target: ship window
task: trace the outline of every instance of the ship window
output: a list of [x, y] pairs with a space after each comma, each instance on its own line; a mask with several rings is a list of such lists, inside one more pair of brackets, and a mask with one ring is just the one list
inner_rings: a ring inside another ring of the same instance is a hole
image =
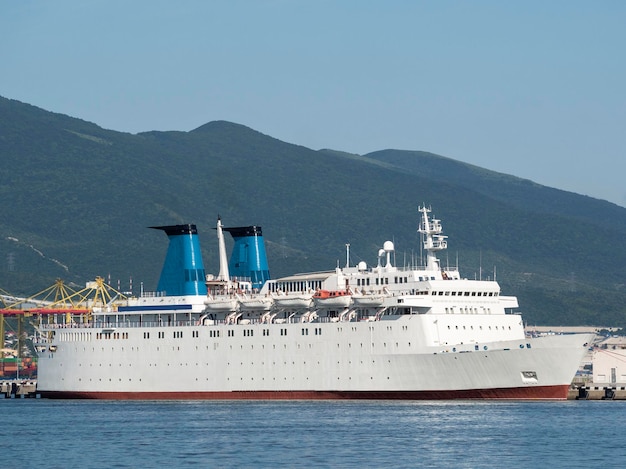
[[472, 295], [470, 296], [476, 296], [476, 292], [472, 292]]
[[456, 296], [456, 292], [454, 291], [452, 292], [451, 293], [452, 296]]
[[468, 291], [464, 292], [464, 296], [470, 296], [470, 292], [466, 292]]
[[439, 296], [443, 296], [444, 292], [443, 291], [439, 291], [438, 294]]

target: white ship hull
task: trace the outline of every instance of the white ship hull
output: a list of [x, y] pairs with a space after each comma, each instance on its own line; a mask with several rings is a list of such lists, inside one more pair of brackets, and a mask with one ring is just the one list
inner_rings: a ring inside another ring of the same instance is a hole
[[[477, 345], [449, 347], [424, 347], [419, 345], [424, 336], [424, 318], [404, 316], [392, 321], [272, 325], [151, 327], [141, 328], [107, 327], [127, 339], [97, 339], [95, 335], [105, 329], [63, 329], [58, 331], [55, 352], [47, 351], [39, 356], [38, 391], [48, 397], [119, 398], [205, 398], [209, 399], [264, 398], [408, 398], [412, 399], [467, 398], [565, 399], [572, 378], [576, 372], [591, 335], [562, 335]], [[244, 336], [243, 328], [253, 333]], [[159, 332], [165, 332], [165, 338], [159, 338]], [[228, 330], [237, 332], [229, 337]]]

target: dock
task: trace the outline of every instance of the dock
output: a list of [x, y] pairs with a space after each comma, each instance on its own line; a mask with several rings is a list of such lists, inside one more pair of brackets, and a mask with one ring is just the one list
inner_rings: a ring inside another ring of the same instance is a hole
[[0, 399], [31, 398], [38, 398], [40, 397], [36, 389], [36, 380], [2, 380], [0, 383]]
[[591, 384], [589, 385], [576, 385], [571, 387], [568, 394], [568, 400], [626, 400], [626, 384], [616, 384], [601, 386]]

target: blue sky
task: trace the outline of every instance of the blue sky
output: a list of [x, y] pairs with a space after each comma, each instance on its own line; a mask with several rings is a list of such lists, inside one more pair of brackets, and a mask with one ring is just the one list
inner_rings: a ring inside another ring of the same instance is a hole
[[316, 149], [329, 148], [362, 154], [388, 148], [428, 151], [497, 171], [533, 180], [538, 183], [626, 205], [626, 52], [626, 1], [504, 1], [232, 0], [200, 1], [0, 0], [0, 95], [96, 123], [105, 128], [133, 133], [151, 130], [190, 130], [215, 119], [240, 123], [279, 139]]

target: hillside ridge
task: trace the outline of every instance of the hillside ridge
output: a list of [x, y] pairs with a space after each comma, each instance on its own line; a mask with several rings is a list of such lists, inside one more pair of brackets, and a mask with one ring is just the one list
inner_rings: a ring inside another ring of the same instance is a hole
[[315, 150], [282, 141], [245, 126], [227, 121], [211, 121], [190, 131], [152, 131], [133, 134], [104, 129], [95, 124], [0, 97], [0, 149], [4, 166], [0, 178], [0, 252], [5, 266], [0, 272], [0, 288], [15, 294], [32, 294], [62, 278], [78, 286], [98, 275], [126, 288], [132, 277], [134, 288], [154, 289], [168, 240], [146, 227], [182, 223], [195, 223], [199, 230], [207, 272], [217, 273], [217, 250], [214, 227], [218, 213], [227, 226], [262, 225], [266, 241], [271, 272], [274, 277], [298, 272], [331, 269], [339, 262], [345, 262], [345, 244], [350, 242], [352, 261], [364, 260], [371, 266], [383, 241], [394, 240], [398, 265], [420, 252], [416, 207], [425, 202], [442, 221], [449, 247], [448, 260], [458, 257], [463, 275], [469, 278], [495, 267], [504, 293], [518, 295], [527, 321], [537, 324], [606, 324], [624, 321], [626, 252], [626, 209], [615, 204], [545, 186], [427, 152], [389, 149], [358, 155], [331, 149]]

